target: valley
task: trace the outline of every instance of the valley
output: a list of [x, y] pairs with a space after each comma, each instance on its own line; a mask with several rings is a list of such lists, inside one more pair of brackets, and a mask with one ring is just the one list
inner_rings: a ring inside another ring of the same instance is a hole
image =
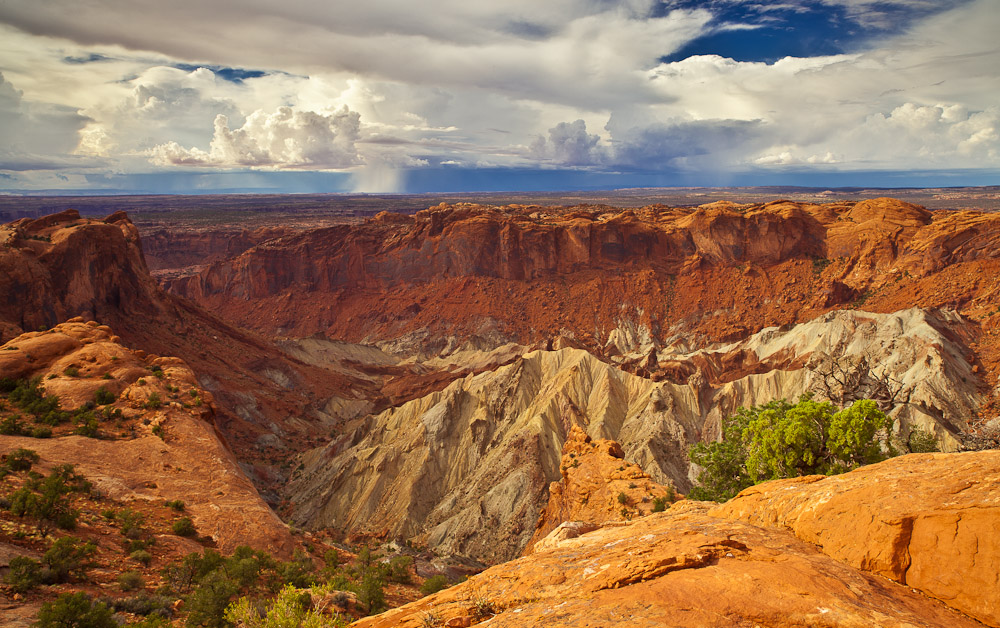
[[[632, 625], [739, 625], [1000, 625], [996, 609], [997, 546], [989, 531], [1000, 488], [1000, 218], [991, 189], [903, 191], [895, 198], [844, 191], [798, 191], [795, 200], [776, 200], [772, 189], [645, 191], [565, 196], [480, 194], [431, 202], [425, 197], [257, 197], [221, 197], [196, 210], [175, 197], [81, 198], [49, 215], [24, 217], [0, 227], [0, 377], [9, 383], [34, 381], [72, 413], [49, 429], [10, 400], [3, 401], [0, 452], [33, 449], [45, 470], [69, 463], [117, 508], [140, 503], [151, 520], [171, 518], [151, 505], [183, 499], [197, 541], [161, 541], [178, 547], [153, 559], [159, 568], [191, 551], [259, 549], [282, 561], [307, 560], [318, 575], [338, 553], [357, 561], [365, 544], [410, 561], [390, 598], [396, 609], [362, 621], [364, 602], [346, 604], [324, 621], [372, 626], [469, 625], [581, 625], [595, 603], [605, 621], [628, 616]], [[815, 476], [759, 484], [722, 506], [686, 498], [700, 477], [688, 454], [694, 444], [716, 442], [736, 409], [804, 397], [844, 406], [869, 398], [892, 420], [892, 445], [905, 455], [831, 477]], [[46, 537], [20, 519], [2, 530], [1, 547], [37, 556]], [[455, 582], [483, 570], [482, 575], [420, 600], [417, 588], [436, 575]], [[870, 519], [872, 527], [857, 544], [839, 534]], [[174, 622], [188, 621], [185, 598], [176, 590]], [[110, 395], [90, 419], [83, 418], [99, 389]], [[108, 575], [87, 586], [107, 596], [116, 579]], [[779, 563], [804, 576], [796, 583], [783, 581]], [[925, 437], [941, 452], [910, 454]], [[5, 589], [10, 617], [25, 604]], [[733, 582], [767, 582], [766, 595]], [[101, 560], [109, 575], [124, 560]], [[106, 527], [96, 515], [80, 529]], [[25, 213], [50, 207], [32, 200]]]

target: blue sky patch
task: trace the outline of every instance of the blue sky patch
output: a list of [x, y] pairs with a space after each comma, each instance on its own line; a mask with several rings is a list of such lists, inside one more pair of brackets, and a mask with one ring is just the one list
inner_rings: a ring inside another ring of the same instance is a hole
[[211, 71], [217, 76], [222, 79], [236, 84], [241, 84], [245, 79], [260, 78], [268, 75], [268, 72], [257, 70], [251, 70], [213, 65], [204, 65], [179, 63], [172, 66], [173, 67], [188, 72], [192, 72], [201, 68], [207, 69]]
[[674, 53], [662, 57], [661, 61], [669, 63], [697, 55], [718, 55], [739, 61], [772, 63], [784, 57], [812, 57], [858, 52], [869, 48], [884, 38], [903, 31], [915, 21], [931, 14], [949, 9], [962, 2], [942, 1], [932, 9], [915, 7], [903, 2], [879, 2], [851, 12], [848, 7], [816, 1], [776, 3], [756, 2], [728, 2], [724, 0], [707, 5], [703, 2], [686, 1], [671, 4], [669, 8], [708, 8], [714, 13], [708, 33], [688, 43]]

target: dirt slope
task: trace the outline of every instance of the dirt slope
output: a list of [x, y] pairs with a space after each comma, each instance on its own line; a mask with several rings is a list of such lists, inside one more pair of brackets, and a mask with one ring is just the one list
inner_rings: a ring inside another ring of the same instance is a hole
[[[76, 320], [43, 332], [27, 332], [0, 347], [0, 377], [20, 379], [40, 376], [47, 395], [57, 395], [64, 409], [72, 409], [94, 399], [99, 388], [109, 391], [116, 401], [99, 409], [101, 439], [71, 434], [59, 427], [55, 438], [0, 436], [0, 454], [22, 447], [39, 452], [42, 466], [70, 463], [102, 492], [117, 500], [183, 501], [199, 532], [213, 537], [222, 551], [231, 551], [240, 545], [249, 545], [285, 556], [291, 554], [292, 540], [287, 528], [266, 505], [217, 434], [213, 423], [214, 405], [212, 394], [200, 388], [195, 375], [181, 359], [151, 356], [124, 347], [108, 327]], [[118, 418], [104, 417], [103, 410], [121, 410]], [[4, 415], [18, 412], [15, 407], [5, 407]], [[66, 375], [69, 368], [76, 368], [77, 375]]]

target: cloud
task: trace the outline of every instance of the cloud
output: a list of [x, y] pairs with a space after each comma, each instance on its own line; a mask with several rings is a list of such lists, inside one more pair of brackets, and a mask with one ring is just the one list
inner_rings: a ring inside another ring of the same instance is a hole
[[540, 136], [530, 145], [531, 154], [537, 159], [567, 166], [583, 166], [594, 165], [604, 162], [606, 158], [604, 149], [599, 144], [601, 138], [597, 135], [588, 133], [584, 119], [579, 119], [571, 123], [561, 122], [549, 130], [547, 138]]
[[79, 141], [78, 132], [90, 121], [72, 108], [54, 104], [25, 101], [21, 91], [17, 89], [0, 72], [0, 136], [3, 140], [3, 149], [0, 153], [0, 169], [11, 170], [46, 169], [59, 168], [68, 165], [82, 166], [83, 161], [69, 157]]
[[360, 116], [345, 107], [327, 114], [294, 110], [290, 107], [281, 107], [271, 114], [258, 110], [248, 116], [240, 128], [230, 128], [228, 116], [220, 114], [215, 119], [213, 136], [208, 152], [198, 148], [184, 148], [175, 142], [158, 145], [149, 151], [151, 162], [158, 165], [200, 165], [230, 167], [248, 166], [262, 167], [329, 169], [343, 169], [362, 163], [355, 146], [360, 131]]
[[[760, 120], [730, 120], [691, 120], [652, 124], [647, 126], [622, 129], [613, 131], [616, 163], [646, 170], [667, 169], [705, 169], [711, 171], [723, 169], [738, 164], [745, 153], [766, 141], [766, 129]], [[616, 125], [612, 122], [608, 125], [614, 130]]]
[[[115, 172], [347, 169], [357, 190], [401, 189], [414, 179], [407, 170], [495, 169], [643, 173], [798, 169], [1000, 167], [996, 143], [1000, 51], [994, 43], [1000, 20], [995, 0], [935, 3], [925, 0], [822, 0], [778, 5], [731, 0], [694, 1], [514, 0], [498, 4], [435, 0], [420, 4], [391, 0], [351, 8], [313, 0], [267, 3], [134, 0], [126, 12], [115, 0], [95, 0], [86, 11], [71, 12], [50, 3], [9, 0], [0, 6], [0, 66], [9, 83], [0, 82], [0, 128], [26, 156], [20, 163], [8, 147], [3, 162], [24, 168], [103, 163]], [[767, 63], [705, 53], [669, 63], [660, 62], [692, 41], [713, 42], [714, 35], [774, 20], [787, 26], [797, 10], [841, 19], [847, 45], [824, 49], [852, 53], [823, 55], [803, 44], [801, 56], [767, 57]], [[902, 20], [878, 39], [851, 39], [847, 32], [868, 32], [884, 16]], [[732, 16], [749, 15], [746, 25]]]

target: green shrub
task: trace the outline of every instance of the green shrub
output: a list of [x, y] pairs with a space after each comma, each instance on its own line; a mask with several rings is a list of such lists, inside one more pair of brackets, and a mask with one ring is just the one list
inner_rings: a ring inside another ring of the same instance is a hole
[[66, 593], [61, 595], [54, 601], [43, 604], [38, 616], [35, 626], [39, 628], [118, 628], [110, 610], [104, 603], [94, 602], [86, 593]]
[[185, 607], [188, 611], [187, 626], [207, 626], [211, 628], [224, 628], [227, 624], [224, 614], [232, 598], [239, 592], [240, 586], [220, 570], [211, 572], [202, 578], [193, 592], [186, 600]]
[[152, 555], [148, 551], [144, 550], [137, 550], [129, 553], [129, 558], [145, 566], [147, 566], [151, 563], [152, 559]]
[[450, 585], [447, 579], [444, 575], [434, 575], [424, 581], [420, 588], [421, 593], [428, 595], [435, 593], [449, 587]]
[[[171, 600], [165, 596], [159, 595], [151, 595], [143, 591], [131, 597], [108, 600], [108, 605], [116, 611], [142, 616], [152, 616], [162, 618], [168, 618], [173, 614], [170, 606]], [[134, 627], [137, 624], [129, 624]]]
[[145, 585], [145, 581], [140, 572], [133, 570], [122, 572], [118, 577], [118, 583], [121, 590], [127, 592], [143, 588]]
[[148, 409], [159, 409], [162, 405], [162, 401], [158, 392], [154, 391], [148, 394], [148, 396], [146, 401], [144, 405]]
[[749, 408], [739, 408], [734, 415], [723, 420], [723, 437], [720, 442], [696, 444], [690, 451], [690, 459], [703, 469], [699, 477], [699, 485], [688, 494], [691, 498], [718, 501], [728, 500], [745, 488], [767, 480], [815, 474], [834, 474], [879, 461], [898, 454], [891, 441], [892, 419], [883, 414], [872, 400], [862, 400], [838, 412], [832, 404], [815, 402], [805, 394], [796, 405], [780, 400]]
[[42, 439], [51, 438], [52, 434], [52, 429], [48, 427], [40, 426], [36, 426], [32, 428], [30, 436], [34, 438]]
[[24, 425], [22, 424], [20, 415], [10, 415], [0, 420], [0, 435], [4, 435], [17, 436], [26, 435], [27, 431]]
[[409, 570], [413, 563], [413, 557], [406, 555], [401, 555], [391, 559], [388, 566], [388, 577], [390, 581], [403, 584], [411, 583], [411, 578]]
[[57, 583], [67, 582], [74, 578], [81, 578], [85, 576], [85, 572], [93, 566], [90, 559], [96, 552], [96, 546], [91, 542], [85, 543], [74, 537], [63, 537], [55, 541], [42, 557], [42, 562], [46, 568], [44, 577], [46, 582]]
[[99, 424], [97, 419], [91, 413], [87, 412], [77, 417], [77, 426], [74, 430], [74, 434], [85, 436], [91, 438], [99, 438]]
[[628, 496], [623, 492], [620, 492], [617, 497], [617, 499], [618, 503], [623, 505], [627, 504], [628, 500]]
[[34, 463], [39, 461], [39, 454], [32, 450], [24, 448], [18, 448], [6, 455], [4, 461], [4, 467], [9, 470], [14, 472], [27, 471], [31, 469]]
[[95, 401], [97, 405], [106, 405], [115, 402], [117, 398], [115, 394], [105, 389], [102, 385], [95, 393]]
[[662, 496], [653, 498], [653, 503], [652, 512], [661, 512], [665, 511], [667, 507], [668, 499], [666, 496]]
[[172, 530], [175, 535], [187, 537], [196, 536], [196, 529], [191, 519], [186, 516], [175, 521], [172, 525]]
[[180, 512], [185, 510], [185, 503], [180, 500], [170, 500], [165, 502], [165, 506], [166, 506], [176, 511]]
[[15, 556], [9, 560], [9, 569], [4, 579], [5, 583], [10, 585], [13, 590], [18, 593], [23, 593], [36, 587], [42, 582], [42, 566], [40, 562], [25, 556]]
[[910, 433], [907, 444], [908, 448], [911, 453], [928, 453], [940, 451], [937, 441], [933, 434], [918, 428], [914, 428]]
[[20, 517], [28, 516], [44, 522], [50, 522], [64, 529], [74, 529], [78, 512], [72, 508], [67, 494], [74, 492], [89, 492], [90, 484], [74, 472], [72, 465], [60, 465], [47, 477], [43, 479], [39, 476], [29, 478], [22, 487], [7, 497], [11, 514]]
[[69, 366], [62, 372], [68, 377], [72, 377], [74, 378], [79, 376], [79, 371], [78, 367], [74, 366]]
[[145, 515], [130, 508], [124, 508], [115, 515], [119, 523], [121, 535], [128, 539], [135, 540], [140, 539], [148, 535], [148, 531], [145, 527]]
[[276, 567], [280, 581], [283, 585], [286, 584], [301, 588], [305, 588], [310, 586], [314, 583], [315, 579], [312, 573], [313, 569], [313, 563], [311, 558], [306, 554], [297, 549], [295, 552], [291, 561], [279, 563]]

